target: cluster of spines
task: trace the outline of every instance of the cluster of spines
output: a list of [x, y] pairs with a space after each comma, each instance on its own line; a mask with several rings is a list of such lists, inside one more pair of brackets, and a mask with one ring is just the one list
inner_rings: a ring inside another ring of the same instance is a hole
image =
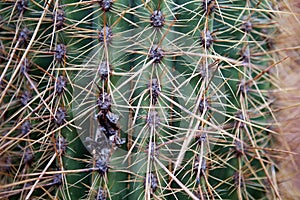
[[[107, 11], [110, 12], [110, 10], [113, 5], [113, 1], [99, 1], [100, 6], [103, 12], [103, 23], [106, 23], [101, 25], [98, 36], [98, 40], [103, 49], [105, 49], [103, 55], [99, 55], [104, 57], [98, 65], [97, 74], [101, 83], [99, 87], [99, 96], [96, 103], [98, 108], [97, 117], [98, 124], [100, 131], [98, 129], [97, 133], [104, 134], [108, 142], [108, 146], [103, 148], [108, 148], [107, 152], [102, 152], [109, 155], [104, 155], [94, 156], [96, 161], [95, 166], [102, 178], [107, 178], [106, 174], [108, 170], [110, 150], [113, 145], [117, 145], [119, 131], [118, 123], [119, 117], [117, 114], [113, 113], [111, 108], [112, 102], [112, 98], [109, 92], [109, 86], [112, 73], [112, 67], [110, 63], [110, 57], [107, 56], [109, 52], [108, 47], [113, 39], [113, 33], [112, 29], [105, 21]], [[100, 181], [98, 191], [95, 199], [106, 199], [107, 195], [105, 189], [107, 186], [100, 184], [108, 181], [105, 181]], [[96, 141], [99, 135], [96, 135]]]
[[[273, 181], [270, 178], [270, 173], [268, 168], [272, 167], [260, 157], [261, 152], [254, 150], [251, 154], [256, 154], [257, 159], [252, 160], [248, 158], [250, 152], [245, 150], [252, 146], [253, 150], [258, 146], [263, 148], [265, 144], [259, 144], [259, 136], [254, 136], [253, 129], [259, 128], [261, 133], [266, 130], [265, 135], [269, 130], [264, 124], [254, 127], [252, 125], [257, 123], [249, 117], [251, 111], [261, 109], [258, 105], [253, 103], [248, 103], [253, 100], [252, 95], [256, 93], [261, 93], [260, 89], [257, 85], [255, 89], [250, 89], [252, 84], [256, 84], [256, 80], [262, 77], [261, 75], [271, 68], [266, 66], [271, 64], [267, 61], [258, 63], [262, 69], [255, 74], [255, 64], [252, 65], [251, 56], [249, 52], [251, 43], [253, 40], [263, 46], [265, 44], [259, 42], [259, 38], [255, 38], [255, 32], [253, 35], [252, 33], [254, 26], [251, 21], [251, 15], [256, 15], [245, 9], [245, 14], [249, 12], [249, 16], [245, 17], [241, 17], [241, 21], [238, 32], [241, 32], [242, 38], [237, 32], [236, 37], [242, 46], [242, 57], [241, 62], [236, 66], [242, 66], [240, 72], [237, 73], [241, 80], [235, 89], [236, 93], [232, 97], [237, 99], [235, 119], [233, 119], [232, 125], [224, 125], [224, 130], [233, 133], [233, 144], [236, 153], [232, 157], [228, 157], [221, 162], [233, 163], [232, 176], [228, 178], [228, 180], [233, 179], [234, 181], [233, 187], [229, 188], [235, 191], [239, 199], [251, 195], [245, 187], [252, 187], [250, 181], [246, 182], [249, 184], [242, 183], [247, 172], [248, 176], [259, 177], [258, 173], [265, 173], [265, 181], [272, 185], [273, 196], [278, 197], [278, 193]], [[263, 114], [257, 114], [257, 117], [266, 117], [271, 110], [268, 106], [268, 100], [266, 96], [262, 95], [258, 98], [256, 96], [256, 101], [266, 106], [267, 111], [260, 110]], [[270, 188], [264, 187], [260, 180], [252, 177], [253, 182], [257, 181], [260, 182], [257, 187], [257, 189], [263, 188], [267, 194]], [[203, 32], [201, 35], [202, 46], [210, 47], [211, 43], [207, 42], [203, 42]], [[258, 169], [250, 167], [249, 163], [260, 162], [256, 165]], [[218, 47], [215, 47], [213, 52], [218, 50]], [[222, 11], [222, 4], [218, 8]], [[210, 42], [211, 37], [206, 35]], [[207, 16], [214, 17], [211, 13]], [[211, 21], [205, 24], [213, 24]], [[224, 35], [220, 33], [220, 37], [224, 37]], [[251, 171], [250, 174], [245, 168]], [[216, 39], [217, 43], [221, 39]], [[245, 143], [250, 143], [250, 145], [245, 145]], [[228, 194], [229, 196], [233, 194], [233, 192]], [[253, 79], [252, 77], [254, 73], [255, 75]], [[202, 45], [206, 43], [209, 45]], [[233, 102], [235, 100], [229, 100]], [[201, 110], [203, 106], [200, 106]]]
[[[139, 94], [134, 94], [132, 106], [137, 114], [133, 115], [133, 126], [138, 131], [133, 133], [133, 138], [132, 145], [126, 157], [132, 162], [128, 163], [131, 167], [129, 170], [133, 173], [130, 177], [129, 181], [133, 180], [141, 184], [130, 184], [130, 190], [137, 192], [128, 195], [131, 198], [142, 198], [146, 199], [155, 198], [162, 198], [165, 192], [167, 195], [170, 191], [163, 191], [164, 180], [168, 176], [166, 171], [161, 172], [157, 171], [160, 162], [165, 164], [171, 162], [163, 154], [159, 154], [162, 150], [167, 152], [167, 145], [165, 144], [170, 136], [164, 129], [167, 129], [169, 123], [172, 123], [172, 117], [169, 111], [174, 109], [163, 101], [169, 101], [163, 97], [167, 96], [171, 99], [172, 95], [168, 92], [172, 90], [171, 80], [175, 77], [170, 73], [172, 70], [171, 62], [167, 61], [172, 58], [172, 54], [168, 48], [168, 44], [173, 45], [167, 38], [169, 32], [174, 33], [172, 29], [172, 20], [174, 20], [172, 11], [167, 11], [166, 2], [159, 1], [147, 4], [144, 8], [137, 9], [137, 14], [140, 18], [135, 19], [137, 23], [142, 25], [141, 30], [146, 29], [145, 33], [139, 33], [133, 36], [134, 42], [138, 44], [137, 49], [132, 50], [132, 56], [138, 59], [133, 63], [140, 68], [135, 71], [140, 75], [133, 81], [138, 83], [132, 90], [133, 93], [135, 89], [142, 88]], [[140, 115], [145, 116], [143, 121], [139, 121], [136, 117]], [[132, 151], [139, 151], [133, 154]], [[145, 69], [140, 71], [141, 67]]]
[[[2, 4], [7, 7], [0, 7], [3, 11], [3, 29], [7, 29], [7, 35], [11, 34], [12, 40], [1, 36], [1, 43], [4, 47], [2, 52], [6, 54], [5, 59], [1, 68], [1, 82], [5, 83], [1, 96], [1, 105], [7, 105], [7, 110], [1, 113], [5, 123], [1, 123], [1, 131], [7, 125], [14, 125], [7, 131], [6, 135], [1, 135], [1, 142], [5, 147], [8, 140], [6, 137], [14, 138], [14, 142], [7, 146], [3, 153], [10, 154], [15, 159], [11, 159], [9, 174], [4, 173], [4, 177], [11, 177], [14, 182], [10, 183], [11, 180], [6, 179], [8, 186], [12, 192], [4, 194], [5, 190], [1, 192], [3, 196], [18, 196], [21, 198], [29, 198], [33, 196], [57, 196], [61, 187], [66, 180], [66, 177], [63, 171], [66, 170], [64, 161], [70, 140], [70, 136], [66, 139], [71, 133], [68, 120], [68, 114], [70, 106], [68, 100], [68, 76], [63, 69], [67, 66], [67, 46], [62, 41], [65, 34], [63, 30], [65, 26], [65, 14], [60, 5], [54, 4], [46, 4], [45, 8], [36, 6], [28, 1], [20, 0], [13, 3]], [[49, 25], [49, 29], [45, 30], [34, 23], [40, 19], [45, 25]], [[16, 8], [19, 12], [17, 15], [7, 12], [7, 8]], [[32, 11], [40, 12], [43, 16], [38, 16], [32, 15]], [[21, 159], [14, 157], [15, 152], [20, 152]], [[41, 194], [42, 189], [49, 190], [49, 193]], [[34, 21], [33, 25], [27, 22], [29, 19]], [[70, 196], [69, 190], [65, 195]], [[23, 188], [22, 193], [18, 192]], [[21, 160], [25, 167], [24, 170]], [[19, 73], [15, 74], [18, 70], [19, 68]], [[17, 95], [10, 95], [13, 93]]]
[[[200, 68], [200, 79], [198, 83], [202, 83], [201, 89], [198, 97], [195, 102], [199, 107], [199, 119], [203, 117], [207, 121], [199, 120], [199, 132], [209, 132], [212, 138], [204, 142], [209, 146], [213, 144], [222, 146], [223, 144], [214, 143], [214, 137], [219, 137], [210, 131], [216, 128], [213, 125], [217, 122], [214, 113], [220, 113], [233, 121], [226, 120], [221, 126], [228, 141], [233, 141], [236, 151], [235, 156], [222, 158], [215, 155], [218, 151], [227, 154], [220, 150], [211, 153], [209, 148], [202, 151], [203, 143], [197, 150], [194, 162], [198, 168], [195, 183], [201, 187], [195, 187], [195, 194], [201, 195], [201, 199], [207, 197], [214, 198], [216, 189], [205, 178], [204, 167], [199, 162], [206, 159], [206, 163], [220, 163], [221, 166], [238, 161], [237, 166], [233, 165], [233, 169], [227, 168], [228, 172], [233, 171], [231, 175], [225, 182], [235, 187], [230, 187], [234, 192], [226, 194], [230, 196], [237, 194], [240, 198], [251, 195], [246, 187], [253, 187], [256, 181], [259, 182], [257, 190], [264, 189], [265, 194], [271, 190], [274, 196], [278, 197], [278, 190], [274, 185], [274, 181], [270, 179], [270, 171], [271, 165], [263, 160], [264, 153], [254, 150], [259, 146], [263, 149], [267, 143], [261, 143], [259, 138], [271, 131], [265, 124], [257, 124], [256, 119], [249, 119], [248, 112], [258, 111], [256, 117], [267, 118], [273, 113], [268, 105], [268, 99], [265, 94], [261, 94], [260, 86], [250, 89], [257, 82], [261, 85], [267, 82], [268, 76], [266, 73], [275, 65], [273, 60], [269, 61], [260, 62], [260, 69], [256, 68], [257, 63], [251, 63], [250, 58], [249, 49], [248, 45], [255, 49], [251, 44], [254, 40], [258, 45], [265, 46], [264, 41], [260, 43], [261, 38], [255, 36], [259, 31], [252, 22], [252, 14], [257, 17], [256, 13], [253, 12], [246, 17], [241, 17], [237, 32], [240, 32], [228, 39], [224, 39], [226, 34], [216, 32], [222, 23], [219, 17], [230, 19], [226, 14], [226, 5], [216, 1], [203, 1], [202, 9], [205, 17], [199, 41], [200, 46], [204, 49], [202, 54], [203, 58], [198, 61]], [[246, 80], [237, 81], [223, 80], [226, 86], [227, 84], [229, 89], [237, 92], [231, 95], [225, 96], [225, 89], [222, 93], [222, 83], [214, 89], [214, 79], [218, 79], [219, 73], [226, 76], [227, 67], [221, 65], [227, 66], [228, 62], [232, 62], [230, 69], [230, 78], [235, 73], [240, 77], [246, 78]], [[226, 54], [219, 46], [221, 41], [225, 42], [236, 42], [246, 46], [243, 47], [242, 59], [230, 54], [226, 59], [215, 55], [221, 55]], [[223, 180], [225, 177], [217, 173], [219, 167], [214, 164], [207, 169], [208, 176], [214, 176]], [[253, 176], [251, 181], [246, 182], [248, 184], [233, 184], [228, 180], [237, 179], [234, 177], [244, 177], [239, 179], [240, 182], [249, 176]], [[265, 187], [259, 179], [259, 173], [264, 173], [266, 182], [272, 187]], [[253, 160], [244, 157], [250, 155], [249, 146], [252, 148], [251, 155], [255, 154], [257, 157]], [[231, 117], [225, 114], [234, 108], [237, 112]], [[266, 51], [261, 58], [255, 57], [261, 61], [270, 56]], [[258, 164], [254, 170], [246, 164], [250, 162]], [[234, 103], [234, 106], [223, 104], [221, 98], [223, 98], [230, 104]], [[221, 109], [217, 110], [214, 106], [227, 107], [226, 110]], [[255, 95], [257, 102], [248, 106], [249, 102], [253, 101]], [[260, 136], [254, 135], [253, 130], [261, 132]], [[202, 182], [198, 179], [201, 174], [204, 178]], [[244, 144], [250, 142], [252, 145], [247, 145], [247, 152]], [[240, 72], [234, 71], [242, 65]], [[237, 60], [228, 61], [227, 58], [232, 58]], [[240, 73], [243, 69], [250, 71]], [[218, 97], [219, 93], [224, 95], [224, 97]], [[216, 73], [211, 73], [212, 69], [216, 70]], [[250, 12], [245, 7], [245, 13]], [[260, 93], [260, 97], [256, 96], [256, 93]], [[249, 35], [252, 41], [247, 40]], [[240, 136], [241, 132], [247, 135]], [[210, 93], [217, 96], [207, 95]], [[190, 33], [198, 32], [192, 30]], [[260, 101], [260, 106], [256, 105]], [[251, 173], [247, 171], [247, 166]], [[242, 37], [238, 34], [243, 33]], [[201, 24], [200, 21], [195, 24]], [[228, 132], [233, 135], [227, 135]], [[199, 156], [204, 159], [198, 159]], [[234, 82], [239, 84], [233, 85]], [[269, 160], [271, 164], [273, 160]], [[197, 137], [200, 134], [196, 133]], [[202, 20], [201, 16], [198, 17]]]

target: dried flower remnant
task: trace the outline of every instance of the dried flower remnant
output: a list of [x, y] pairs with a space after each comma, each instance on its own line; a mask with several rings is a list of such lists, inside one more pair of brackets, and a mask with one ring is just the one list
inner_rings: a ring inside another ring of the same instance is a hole
[[106, 135], [109, 137], [117, 134], [119, 129], [119, 126], [118, 128], [117, 124], [119, 120], [119, 116], [118, 115], [111, 112], [110, 112], [106, 114], [107, 123], [106, 124]]
[[117, 146], [118, 147], [119, 147], [124, 144], [126, 143], [126, 139], [125, 138], [121, 138], [116, 134], [112, 137], [110, 137], [110, 142], [111, 142]]
[[111, 107], [111, 97], [108, 93], [104, 92], [102, 93], [100, 93], [98, 100], [97, 98], [97, 103], [99, 110], [105, 112], [103, 113], [107, 113], [107, 111], [109, 111]]
[[106, 118], [107, 118], [109, 123], [112, 125], [116, 126], [119, 120], [119, 116], [118, 115], [111, 112], [109, 112], [106, 114]]
[[119, 118], [119, 116], [118, 115], [111, 112], [106, 112], [105, 116], [104, 114], [100, 112], [99, 116], [98, 114], [98, 119], [100, 126], [100, 130], [108, 137], [106, 138], [110, 138], [110, 136], [116, 135], [118, 133], [119, 127], [117, 125]]
[[112, 128], [110, 124], [105, 122], [104, 124], [102, 123], [99, 124], [103, 125], [105, 126], [101, 126], [101, 129], [108, 139], [109, 138], [112, 136], [116, 135], [118, 133], [118, 129], [114, 129], [113, 126]]
[[165, 18], [161, 10], [154, 10], [153, 15], [152, 13], [150, 17], [151, 25], [154, 27], [162, 27], [165, 23]]

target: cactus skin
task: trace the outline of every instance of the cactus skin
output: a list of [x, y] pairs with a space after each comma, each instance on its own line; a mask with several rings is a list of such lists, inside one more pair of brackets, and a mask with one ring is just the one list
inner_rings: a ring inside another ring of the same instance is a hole
[[272, 128], [274, 119], [269, 92], [274, 89], [273, 78], [268, 72], [277, 64], [274, 54], [269, 50], [275, 29], [273, 1], [228, 1], [224, 0], [190, 1], [186, 0], [146, 1], [120, 0], [108, 1], [31, 1], [1, 2], [0, 69], [0, 116], [1, 176], [0, 197], [15, 199], [32, 199], [36, 198], [53, 199], [241, 199], [281, 199], [276, 182], [275, 165], [270, 149], [274, 132]]

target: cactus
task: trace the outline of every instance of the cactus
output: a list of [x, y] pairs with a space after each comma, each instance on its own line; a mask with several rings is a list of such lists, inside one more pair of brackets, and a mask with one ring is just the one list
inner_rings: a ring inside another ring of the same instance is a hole
[[[299, 46], [300, 42], [298, 36], [300, 29], [295, 25], [299, 19], [299, 16], [293, 15], [287, 15], [278, 20], [279, 26], [284, 26], [286, 30], [282, 30], [277, 38], [276, 47], [281, 57], [289, 57], [289, 59], [278, 68], [279, 79], [278, 84], [282, 89], [276, 93], [276, 106], [280, 108], [276, 114], [277, 120], [280, 124], [279, 129], [278, 142], [274, 148], [284, 148], [286, 150], [299, 153], [298, 121], [299, 107], [297, 103], [292, 100], [299, 98], [298, 85], [300, 79], [296, 76], [298, 69], [297, 61], [300, 53], [299, 49], [294, 47]], [[277, 165], [280, 170], [277, 174], [277, 180], [286, 180], [278, 183], [279, 190], [283, 199], [296, 199], [300, 198], [299, 187], [299, 182], [297, 181], [299, 178], [298, 172], [299, 154], [292, 154], [277, 161]], [[281, 2], [280, 6], [281, 10], [288, 12], [299, 13], [300, 11], [299, 3], [295, 0], [291, 0], [287, 2]], [[291, 87], [293, 89], [286, 89]]]
[[272, 48], [277, 29], [275, 23], [281, 12], [277, 9], [275, 0], [234, 0], [165, 0], [144, 1], [122, 0], [82, 1], [59, 0], [37, 1], [1, 1], [0, 70], [0, 113], [1, 175], [0, 196], [9, 199], [182, 199], [281, 199], [277, 184], [275, 154], [281, 152], [288, 156], [291, 152], [272, 148], [276, 122], [272, 105], [273, 101], [271, 94], [276, 88], [276, 76], [270, 72], [286, 58], [277, 58]]

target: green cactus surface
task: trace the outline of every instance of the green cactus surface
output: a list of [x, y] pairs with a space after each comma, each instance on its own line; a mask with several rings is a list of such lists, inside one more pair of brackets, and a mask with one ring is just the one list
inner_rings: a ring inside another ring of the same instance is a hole
[[98, 200], [141, 199], [250, 199], [281, 199], [276, 181], [276, 155], [280, 150], [272, 149], [273, 136], [277, 134], [274, 130], [276, 123], [273, 107], [272, 91], [276, 89], [276, 77], [270, 73], [284, 58], [277, 57], [272, 45], [277, 32], [276, 19], [280, 13], [275, 0], [90, 0], [75, 1], [71, 0], [1, 0], [0, 5], [0, 194], [0, 199], [94, 199]]

